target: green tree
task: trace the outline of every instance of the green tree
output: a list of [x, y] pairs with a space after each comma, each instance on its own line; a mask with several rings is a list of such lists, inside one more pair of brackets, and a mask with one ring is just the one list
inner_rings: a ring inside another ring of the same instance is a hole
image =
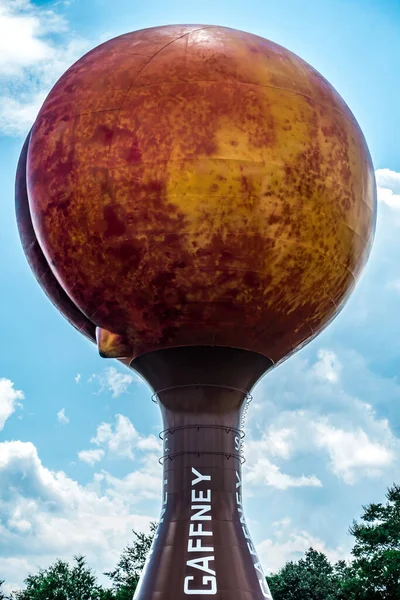
[[58, 560], [51, 566], [47, 569], [41, 569], [37, 575], [29, 575], [25, 581], [26, 588], [12, 596], [16, 600], [112, 600], [113, 598], [111, 591], [105, 590], [98, 584], [95, 576], [87, 565], [84, 557], [77, 555], [74, 559], [75, 563], [72, 567], [66, 562]]
[[342, 578], [346, 563], [342, 562], [332, 566], [327, 557], [322, 553], [311, 548], [306, 552], [305, 557], [296, 562], [291, 561], [285, 564], [284, 566], [278, 573], [267, 578], [270, 589], [274, 600], [336, 600], [342, 597], [340, 594]]
[[132, 596], [136, 588], [156, 531], [157, 524], [153, 521], [150, 525], [150, 533], [146, 534], [133, 531], [134, 537], [133, 543], [125, 547], [115, 569], [104, 574], [111, 579], [116, 600], [132, 600]]
[[376, 504], [372, 503], [363, 508], [363, 514], [360, 522], [354, 522], [350, 530], [355, 539], [355, 543], [352, 553], [354, 557], [344, 586], [345, 598], [352, 600], [400, 600], [400, 485], [394, 485], [387, 491], [385, 504], [380, 503]]
[[5, 593], [3, 589], [4, 580], [0, 580], [0, 600], [9, 600], [9, 597], [5, 595]]

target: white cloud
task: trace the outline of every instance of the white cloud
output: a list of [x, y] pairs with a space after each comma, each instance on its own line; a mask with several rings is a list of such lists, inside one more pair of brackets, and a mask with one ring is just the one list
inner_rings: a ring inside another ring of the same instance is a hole
[[112, 392], [112, 397], [115, 398], [126, 392], [129, 386], [135, 381], [137, 381], [136, 377], [132, 374], [119, 372], [115, 367], [109, 367], [100, 374], [91, 377], [100, 381], [100, 388], [99, 393], [105, 389]]
[[117, 414], [115, 428], [109, 423], [102, 423], [97, 429], [96, 436], [91, 439], [91, 443], [105, 447], [111, 454], [130, 459], [134, 459], [134, 450], [138, 449], [142, 451], [161, 451], [161, 443], [153, 434], [146, 437], [141, 437], [134, 427], [129, 418], [121, 414]]
[[[132, 530], [148, 531], [149, 522], [158, 514], [158, 502], [161, 492], [161, 467], [158, 473], [147, 477], [145, 469], [132, 474], [123, 481], [104, 473], [95, 474], [91, 483], [85, 486], [79, 484], [61, 471], [57, 472], [50, 471], [42, 463], [33, 444], [29, 442], [14, 441], [0, 443], [0, 572], [9, 585], [20, 584], [29, 571], [36, 572], [39, 566], [44, 567], [53, 562], [57, 556], [71, 561], [73, 553], [88, 555], [89, 563], [100, 573], [114, 566], [123, 548], [132, 538]], [[138, 513], [136, 507], [145, 497], [147, 502]], [[158, 497], [152, 509], [148, 504], [149, 498]]]
[[342, 366], [334, 352], [324, 349], [318, 350], [318, 360], [313, 367], [313, 371], [317, 378], [333, 383], [338, 382], [340, 373]]
[[303, 474], [299, 476], [290, 475], [282, 472], [280, 468], [270, 460], [270, 456], [276, 456], [284, 459], [288, 459], [292, 452], [291, 441], [296, 432], [294, 428], [286, 428], [270, 427], [264, 435], [259, 440], [253, 439], [247, 441], [245, 447], [245, 454], [247, 458], [246, 467], [244, 471], [244, 476], [246, 483], [251, 486], [267, 486], [282, 490], [295, 487], [322, 487], [321, 481], [314, 475], [307, 476]]
[[[133, 494], [137, 496], [140, 495], [140, 500], [147, 500], [152, 499], [159, 501], [161, 494], [161, 480], [159, 471], [157, 468], [157, 473], [144, 470], [132, 472], [122, 479], [115, 478], [108, 473], [104, 474], [105, 481], [110, 485], [108, 492], [111, 497], [122, 497]], [[158, 464], [154, 457], [152, 461], [154, 465]]]
[[372, 441], [364, 431], [360, 428], [346, 431], [323, 422], [319, 422], [314, 425], [315, 433], [315, 440], [317, 447], [325, 449], [329, 455], [333, 472], [340, 477], [347, 483], [352, 484], [358, 475], [376, 476], [380, 474], [382, 468], [391, 465], [395, 457], [393, 451], [382, 443], [376, 441]]
[[5, 595], [11, 595], [11, 593], [20, 589], [21, 583], [21, 573], [27, 574], [35, 571], [35, 563], [28, 558], [20, 557], [0, 556], [0, 572], [5, 575], [6, 575], [7, 579], [3, 585], [2, 591], [4, 591]]
[[103, 423], [97, 428], [97, 432], [95, 437], [91, 439], [91, 443], [98, 445], [106, 445], [110, 453], [126, 458], [133, 459], [134, 457], [133, 449], [137, 440], [139, 439], [139, 435], [128, 417], [118, 414], [116, 417], [116, 424], [114, 430], [111, 424], [107, 423]]
[[98, 462], [101, 461], [105, 454], [105, 453], [103, 449], [92, 449], [90, 450], [84, 450], [79, 452], [78, 454], [79, 460], [93, 466]]
[[79, 372], [75, 378], [75, 382], [78, 383], [81, 381], [81, 375]]
[[63, 39], [69, 28], [64, 18], [52, 10], [37, 6], [29, 0], [0, 0], [0, 85], [2, 92], [0, 99], [0, 131], [7, 135], [27, 134], [47, 93], [58, 78], [88, 47], [87, 41], [76, 39], [69, 32], [68, 39]]
[[[271, 462], [268, 458], [264, 457], [258, 459], [255, 463], [251, 460], [245, 472], [245, 478], [246, 484], [257, 486], [261, 486], [266, 485], [277, 489], [284, 490], [295, 487], [322, 487], [322, 483], [315, 475], [307, 476], [303, 474], [300, 476], [293, 476], [281, 472], [279, 467]], [[251, 451], [248, 455], [251, 456]]]
[[291, 443], [290, 441], [296, 431], [292, 428], [278, 428], [270, 427], [267, 433], [265, 440], [266, 448], [271, 455], [280, 457], [286, 459], [290, 458], [291, 450]]
[[14, 389], [14, 384], [8, 379], [4, 378], [0, 378], [0, 432], [4, 427], [4, 425], [8, 418], [15, 412], [16, 408], [22, 406], [19, 400], [24, 400], [24, 395], [22, 391]]
[[46, 38], [47, 34], [66, 30], [66, 24], [60, 16], [49, 10], [38, 10], [30, 1], [1, 0], [0, 5], [0, 75], [20, 74], [23, 69], [42, 61], [50, 59], [54, 49], [51, 44]]
[[70, 419], [66, 416], [64, 407], [57, 413], [57, 415], [58, 421], [63, 424], [68, 424], [70, 421]]
[[375, 172], [377, 184], [380, 186], [396, 190], [400, 190], [400, 173], [387, 168], [379, 169]]
[[384, 169], [378, 169], [375, 173], [378, 187], [377, 190], [378, 201], [382, 202], [395, 209], [400, 209], [400, 173], [386, 168]]
[[0, 129], [4, 134], [17, 135], [20, 133], [27, 133], [34, 121], [46, 96], [46, 91], [40, 91], [32, 94], [26, 93], [16, 94], [16, 97], [0, 96]]
[[327, 548], [325, 543], [319, 538], [312, 535], [306, 530], [293, 529], [290, 518], [286, 518], [275, 524], [274, 530], [271, 538], [266, 539], [255, 546], [258, 554], [267, 574], [276, 573], [288, 561], [295, 561], [302, 557], [310, 547], [327, 555], [332, 562], [349, 557], [349, 552], [342, 547], [334, 549]]
[[162, 450], [162, 444], [159, 438], [157, 438], [151, 434], [146, 437], [140, 437], [136, 444], [137, 448], [143, 451], [150, 452], [155, 452], [160, 453]]
[[340, 412], [333, 413], [329, 411], [327, 415], [321, 416], [310, 410], [283, 411], [276, 416], [273, 423], [261, 437], [247, 442], [245, 448], [249, 466], [248, 480], [251, 485], [264, 484], [280, 489], [286, 489], [290, 487], [321, 486], [320, 479], [314, 475], [310, 477], [292, 477], [282, 473], [279, 467], [271, 462], [271, 456], [286, 460], [301, 456], [306, 457], [309, 468], [314, 464], [315, 457], [328, 458], [328, 467], [331, 472], [345, 483], [351, 485], [363, 478], [377, 477], [393, 465], [400, 452], [400, 441], [393, 436], [387, 419], [378, 419], [370, 404], [353, 399], [348, 407], [349, 412], [345, 415]]
[[[296, 355], [276, 371], [267, 376], [254, 394], [257, 409], [256, 419], [250, 420], [249, 434], [252, 440], [249, 452], [247, 443], [245, 447], [248, 460], [254, 463], [275, 457], [282, 459], [296, 459], [295, 464], [305, 465], [310, 470], [316, 464], [317, 478], [322, 479], [321, 467], [323, 459], [327, 468], [325, 478], [334, 475], [348, 485], [373, 477], [386, 477], [398, 467], [400, 456], [400, 440], [393, 435], [388, 418], [379, 417], [372, 406], [372, 402], [378, 403], [382, 394], [396, 402], [400, 397], [400, 387], [396, 379], [386, 379], [370, 371], [364, 358], [354, 351], [344, 350], [336, 351], [325, 348], [317, 351], [317, 360], [311, 361]], [[276, 478], [276, 469], [267, 464], [265, 478]], [[254, 472], [253, 478], [262, 477], [262, 462]], [[284, 485], [286, 480], [278, 477], [276, 483]], [[252, 459], [250, 453], [256, 454]]]

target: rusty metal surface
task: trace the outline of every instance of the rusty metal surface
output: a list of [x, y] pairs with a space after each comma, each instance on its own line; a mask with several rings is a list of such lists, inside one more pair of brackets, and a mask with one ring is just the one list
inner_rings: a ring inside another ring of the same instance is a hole
[[64, 317], [80, 332], [92, 341], [95, 341], [95, 327], [91, 321], [85, 317], [67, 295], [52, 272], [37, 240], [33, 226], [30, 211], [27, 192], [26, 173], [27, 152], [30, 138], [30, 133], [26, 139], [22, 149], [17, 168], [15, 187], [15, 204], [17, 224], [22, 246], [31, 270], [47, 296]]
[[267, 584], [244, 517], [242, 494], [242, 447], [244, 435], [241, 429], [243, 408], [250, 390], [262, 374], [272, 365], [264, 356], [241, 350], [213, 347], [190, 347], [151, 352], [134, 359], [132, 365], [156, 391], [163, 418], [163, 492], [160, 522], [145, 570], [135, 596], [135, 600], [181, 600], [187, 596], [199, 600], [210, 594], [218, 600], [261, 600], [270, 598]]
[[338, 313], [354, 285], [369, 254], [374, 232], [376, 196], [373, 168], [365, 140], [350, 110], [328, 82], [304, 61], [282, 47], [260, 37], [222, 27], [181, 25], [154, 28], [127, 34], [98, 46], [72, 66], [52, 89], [34, 125], [29, 145], [27, 176], [31, 217], [40, 248], [63, 290], [89, 322], [101, 330], [102, 354], [130, 359], [148, 351], [186, 345], [216, 345], [249, 349], [267, 356], [276, 364], [317, 334]]

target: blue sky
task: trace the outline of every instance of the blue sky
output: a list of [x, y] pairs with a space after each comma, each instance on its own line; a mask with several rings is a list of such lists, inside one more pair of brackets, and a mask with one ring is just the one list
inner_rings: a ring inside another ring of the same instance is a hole
[[364, 130], [377, 172], [380, 199], [376, 241], [368, 267], [345, 310], [319, 338], [260, 382], [248, 415], [245, 472], [247, 517], [266, 570], [275, 569], [313, 545], [335, 559], [348, 556], [352, 544], [347, 530], [364, 503], [382, 500], [386, 487], [399, 478], [400, 456], [400, 311], [400, 161], [398, 100], [400, 88], [400, 6], [397, 0], [249, 1], [224, 0], [180, 1], [92, 0], [64, 2], [0, 0], [0, 170], [1, 192], [0, 249], [0, 576], [13, 589], [31, 571], [60, 557], [68, 559], [81, 551], [98, 572], [112, 568], [125, 544], [131, 539], [131, 528], [145, 530], [160, 511], [160, 469], [157, 461], [160, 418], [146, 385], [117, 363], [100, 360], [94, 347], [67, 324], [48, 301], [34, 279], [22, 253], [15, 224], [13, 196], [14, 175], [20, 147], [46, 93], [66, 68], [87, 50], [106, 39], [130, 30], [170, 23], [212, 23], [234, 27], [267, 37], [294, 51], [320, 71], [344, 97]]

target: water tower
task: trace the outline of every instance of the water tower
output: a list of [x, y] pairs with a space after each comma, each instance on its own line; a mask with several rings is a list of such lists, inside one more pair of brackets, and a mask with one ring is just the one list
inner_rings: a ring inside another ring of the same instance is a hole
[[97, 344], [101, 357], [116, 358], [142, 375], [152, 388], [163, 415], [164, 432], [162, 512], [156, 537], [135, 597], [139, 600], [175, 600], [213, 596], [220, 600], [260, 600], [271, 596], [244, 518], [242, 497], [243, 419], [252, 388], [260, 377], [315, 337], [340, 311], [353, 288], [369, 255], [375, 226], [376, 192], [372, 162], [361, 130], [345, 102], [319, 73], [291, 52], [261, 37], [223, 27], [181, 25], [152, 28], [124, 35], [98, 46], [73, 65], [51, 90], [24, 145], [18, 168], [16, 188], [17, 219], [25, 254], [42, 288], [69, 322]]

